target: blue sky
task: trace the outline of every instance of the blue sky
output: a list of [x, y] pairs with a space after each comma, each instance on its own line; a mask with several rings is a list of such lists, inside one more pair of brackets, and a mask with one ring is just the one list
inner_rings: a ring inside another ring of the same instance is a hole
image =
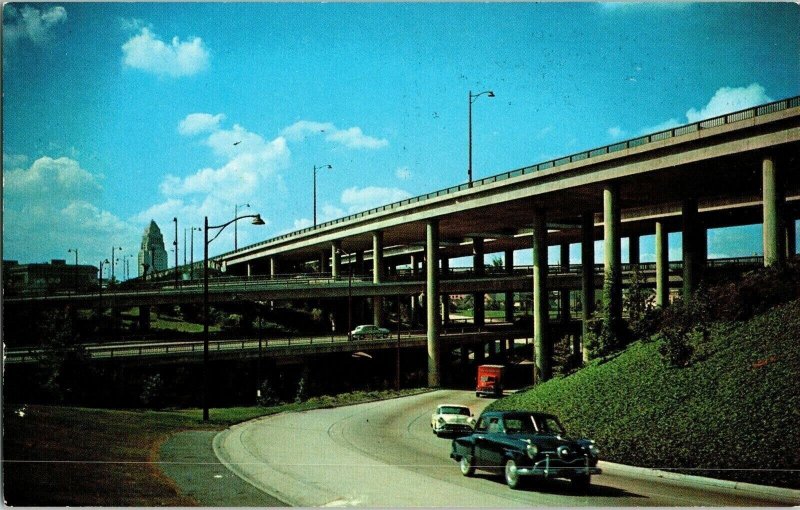
[[[467, 93], [493, 89], [496, 98], [479, 97], [473, 109], [474, 176], [480, 178], [641, 134], [800, 93], [800, 7], [786, 3], [666, 4], [522, 4], [516, 3], [420, 4], [304, 3], [298, 4], [6, 3], [3, 21], [3, 92], [4, 258], [36, 263], [54, 258], [73, 260], [68, 248], [79, 248], [81, 263], [97, 264], [116, 245], [135, 255], [145, 227], [154, 218], [171, 248], [174, 216], [179, 220], [180, 263], [183, 259], [183, 231], [208, 215], [212, 224], [232, 219], [236, 205], [247, 203], [267, 221], [267, 227], [239, 226], [239, 246], [312, 224], [312, 166], [330, 163], [334, 168], [318, 171], [318, 222], [456, 184], [467, 179]], [[760, 227], [712, 231], [708, 243], [712, 256], [760, 254]], [[210, 246], [212, 255], [234, 248], [231, 227]], [[652, 254], [652, 243], [646, 238], [641, 251], [644, 261]], [[679, 235], [670, 250], [678, 258]]]

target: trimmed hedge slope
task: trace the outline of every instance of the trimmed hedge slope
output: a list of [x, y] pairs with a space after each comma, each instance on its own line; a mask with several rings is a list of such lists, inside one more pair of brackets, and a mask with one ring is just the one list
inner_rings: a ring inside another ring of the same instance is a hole
[[744, 322], [715, 324], [707, 341], [697, 337], [692, 340], [695, 353], [690, 366], [671, 369], [658, 353], [658, 342], [637, 342], [614, 358], [603, 362], [597, 360], [572, 375], [556, 379], [492, 403], [490, 409], [522, 409], [547, 411], [558, 415], [571, 435], [594, 438], [601, 449], [601, 458], [608, 461], [753, 483], [800, 488], [800, 300], [795, 300]]

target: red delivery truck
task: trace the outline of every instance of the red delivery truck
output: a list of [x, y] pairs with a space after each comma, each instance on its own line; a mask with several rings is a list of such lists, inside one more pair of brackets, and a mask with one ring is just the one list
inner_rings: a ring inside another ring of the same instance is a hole
[[476, 396], [490, 395], [489, 396], [501, 397], [503, 393], [503, 379], [504, 365], [479, 365], [477, 371], [477, 377]]

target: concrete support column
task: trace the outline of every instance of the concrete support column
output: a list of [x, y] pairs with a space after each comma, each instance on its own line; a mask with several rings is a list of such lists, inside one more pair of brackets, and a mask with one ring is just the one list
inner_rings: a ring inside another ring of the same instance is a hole
[[636, 235], [631, 235], [629, 238], [629, 264], [634, 265], [640, 265], [640, 236]]
[[[505, 321], [512, 323], [514, 322], [514, 291], [509, 291], [505, 293]], [[504, 257], [504, 263], [507, 276], [513, 276], [514, 271], [513, 260], [513, 250], [505, 250]]]
[[[485, 275], [484, 260], [484, 242], [483, 238], [473, 238], [473, 271], [476, 277], [481, 277]], [[484, 326], [485, 322], [485, 296], [483, 292], [477, 292], [473, 294], [474, 311], [473, 322], [475, 326], [480, 327]]]
[[355, 259], [354, 274], [361, 275], [365, 274], [364, 252], [363, 250], [359, 250], [355, 252]]
[[699, 282], [699, 274], [701, 266], [700, 246], [698, 218], [697, 203], [696, 199], [691, 198], [684, 201], [682, 205], [682, 246], [683, 268], [683, 282], [682, 297], [686, 303], [691, 298], [692, 292], [695, 290]]
[[428, 387], [437, 387], [441, 386], [440, 371], [440, 351], [439, 336], [440, 326], [439, 303], [439, 273], [438, 269], [439, 233], [439, 220], [428, 220], [426, 227], [426, 279], [427, 323]]
[[145, 332], [150, 330], [150, 313], [151, 311], [150, 306], [139, 306], [139, 328], [141, 332]]
[[534, 334], [534, 383], [542, 382], [550, 379], [552, 374], [552, 349], [547, 337], [548, 313], [548, 293], [546, 284], [548, 268], [548, 252], [546, 218], [544, 210], [535, 209], [533, 213], [533, 308]]
[[782, 188], [774, 161], [770, 158], [765, 158], [762, 163], [763, 222], [763, 243], [764, 263], [766, 267], [783, 264], [784, 260], [785, 248], [785, 234], [783, 230], [782, 212], [784, 199]]
[[481, 363], [485, 357], [485, 345], [482, 343], [480, 343], [474, 346], [474, 358], [476, 365]]
[[[583, 339], [587, 338], [589, 322], [595, 309], [594, 266], [595, 251], [594, 250], [594, 215], [590, 212], [584, 212], [581, 218], [581, 248], [582, 282], [581, 296], [582, 306], [582, 335]], [[583, 361], [589, 361], [589, 353], [584, 340], [582, 348]]]
[[[560, 301], [560, 307], [561, 311], [560, 318], [562, 323], [568, 323], [571, 317], [570, 304], [570, 291], [565, 288], [559, 289]], [[562, 243], [560, 246], [560, 261], [561, 271], [564, 273], [568, 273], [570, 264], [569, 255], [569, 243]]]
[[[441, 294], [441, 303], [443, 324], [446, 325], [450, 323], [450, 314], [449, 312], [450, 296], [446, 294]], [[446, 278], [449, 273], [449, 258], [445, 256], [440, 258], [441, 264], [441, 275]]]
[[467, 365], [469, 362], [469, 350], [467, 346], [462, 344], [460, 348], [461, 362], [463, 365]]
[[662, 221], [656, 221], [655, 226], [655, 246], [656, 268], [656, 288], [655, 303], [657, 307], [662, 308], [669, 304], [669, 258], [668, 233]]
[[[377, 231], [373, 233], [373, 283], [378, 284], [382, 282], [384, 274], [383, 245], [383, 231]], [[382, 326], [383, 322], [383, 297], [376, 295], [373, 299], [373, 325]]]
[[608, 295], [604, 295], [604, 299], [608, 299], [608, 303], [604, 303], [607, 309], [609, 323], [618, 324], [622, 316], [622, 293], [621, 260], [620, 218], [619, 187], [618, 183], [608, 183], [604, 189], [604, 269], [605, 287], [608, 291]]
[[270, 278], [273, 279], [277, 277], [279, 264], [278, 259], [276, 256], [272, 256], [269, 258], [270, 270]]
[[[409, 317], [410, 322], [412, 327], [417, 324], [417, 295], [412, 295], [410, 300]], [[410, 265], [411, 269], [412, 279], [416, 280], [419, 276], [418, 263], [418, 256], [413, 254], [410, 257]]]
[[341, 274], [341, 263], [342, 259], [341, 246], [341, 241], [336, 240], [331, 243], [331, 270], [333, 278], [338, 278]]
[[328, 257], [325, 251], [321, 251], [319, 257], [319, 273], [326, 273], [328, 270]]

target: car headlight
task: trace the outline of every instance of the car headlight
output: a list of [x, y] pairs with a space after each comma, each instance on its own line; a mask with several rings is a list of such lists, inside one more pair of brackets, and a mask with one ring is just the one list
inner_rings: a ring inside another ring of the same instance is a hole
[[593, 443], [590, 443], [588, 447], [589, 452], [592, 456], [597, 457], [599, 456], [600, 451], [598, 447]]
[[440, 416], [437, 421], [440, 425], [445, 423], [445, 419], [444, 418]]
[[538, 448], [535, 444], [528, 444], [526, 447], [526, 452], [528, 456], [530, 459], [534, 459], [538, 453], [539, 449]]

